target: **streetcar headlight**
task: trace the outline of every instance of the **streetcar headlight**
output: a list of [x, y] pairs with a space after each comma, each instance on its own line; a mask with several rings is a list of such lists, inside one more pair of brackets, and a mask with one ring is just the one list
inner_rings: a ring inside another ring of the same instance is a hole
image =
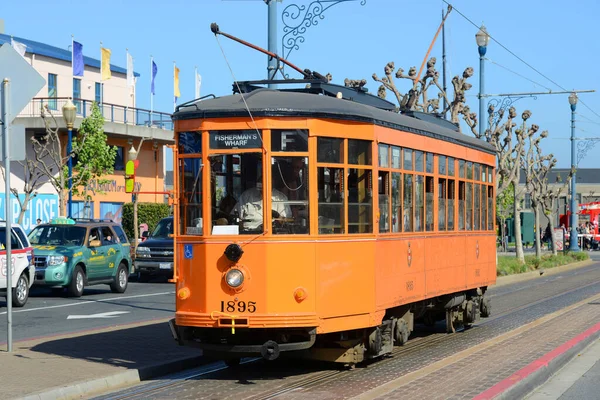
[[233, 288], [237, 288], [241, 286], [244, 280], [244, 274], [238, 269], [230, 269], [226, 274], [225, 278], [226, 282], [229, 286]]

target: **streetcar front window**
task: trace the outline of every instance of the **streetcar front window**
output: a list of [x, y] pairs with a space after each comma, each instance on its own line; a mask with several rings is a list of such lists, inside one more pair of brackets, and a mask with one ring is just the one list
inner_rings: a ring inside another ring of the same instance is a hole
[[275, 234], [305, 234], [309, 233], [309, 201], [308, 190], [309, 186], [308, 175], [308, 161], [307, 157], [272, 157], [272, 209], [274, 210], [272, 218], [272, 232]]
[[180, 160], [180, 216], [182, 232], [180, 233], [191, 235], [201, 235], [203, 226], [202, 205], [202, 158], [185, 158]]
[[212, 234], [254, 234], [263, 232], [263, 202], [262, 179], [262, 153], [239, 153], [237, 154], [216, 154], [209, 157], [211, 179], [210, 184], [211, 191], [210, 195], [212, 219]]

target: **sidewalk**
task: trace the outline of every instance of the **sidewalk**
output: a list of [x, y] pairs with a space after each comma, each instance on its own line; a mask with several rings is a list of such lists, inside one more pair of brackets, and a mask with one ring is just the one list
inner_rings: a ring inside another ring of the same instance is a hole
[[127, 385], [136, 384], [142, 380], [193, 367], [202, 364], [201, 351], [177, 345], [172, 336], [167, 323], [167, 319], [162, 319], [67, 335], [15, 342], [12, 353], [8, 353], [3, 349], [0, 353], [1, 398], [6, 399], [20, 398], [43, 399], [78, 398]]
[[600, 391], [600, 339], [598, 339], [586, 348], [554, 375], [544, 384], [535, 390], [531, 395], [527, 397], [527, 400], [552, 400], [559, 399], [564, 400], [587, 399], [598, 398]]

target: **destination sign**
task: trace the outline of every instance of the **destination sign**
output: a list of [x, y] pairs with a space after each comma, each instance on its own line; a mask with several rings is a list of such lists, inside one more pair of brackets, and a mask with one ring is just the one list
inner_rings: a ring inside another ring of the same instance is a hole
[[235, 131], [211, 132], [210, 137], [210, 148], [215, 149], [242, 149], [261, 148], [262, 146], [261, 135], [256, 131], [247, 130], [245, 131]]

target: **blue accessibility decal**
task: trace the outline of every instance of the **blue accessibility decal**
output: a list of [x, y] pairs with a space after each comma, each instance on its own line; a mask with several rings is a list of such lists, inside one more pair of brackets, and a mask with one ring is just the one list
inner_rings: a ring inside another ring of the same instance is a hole
[[188, 244], [184, 245], [184, 258], [187, 259], [192, 259], [193, 257], [193, 248], [191, 244]]

